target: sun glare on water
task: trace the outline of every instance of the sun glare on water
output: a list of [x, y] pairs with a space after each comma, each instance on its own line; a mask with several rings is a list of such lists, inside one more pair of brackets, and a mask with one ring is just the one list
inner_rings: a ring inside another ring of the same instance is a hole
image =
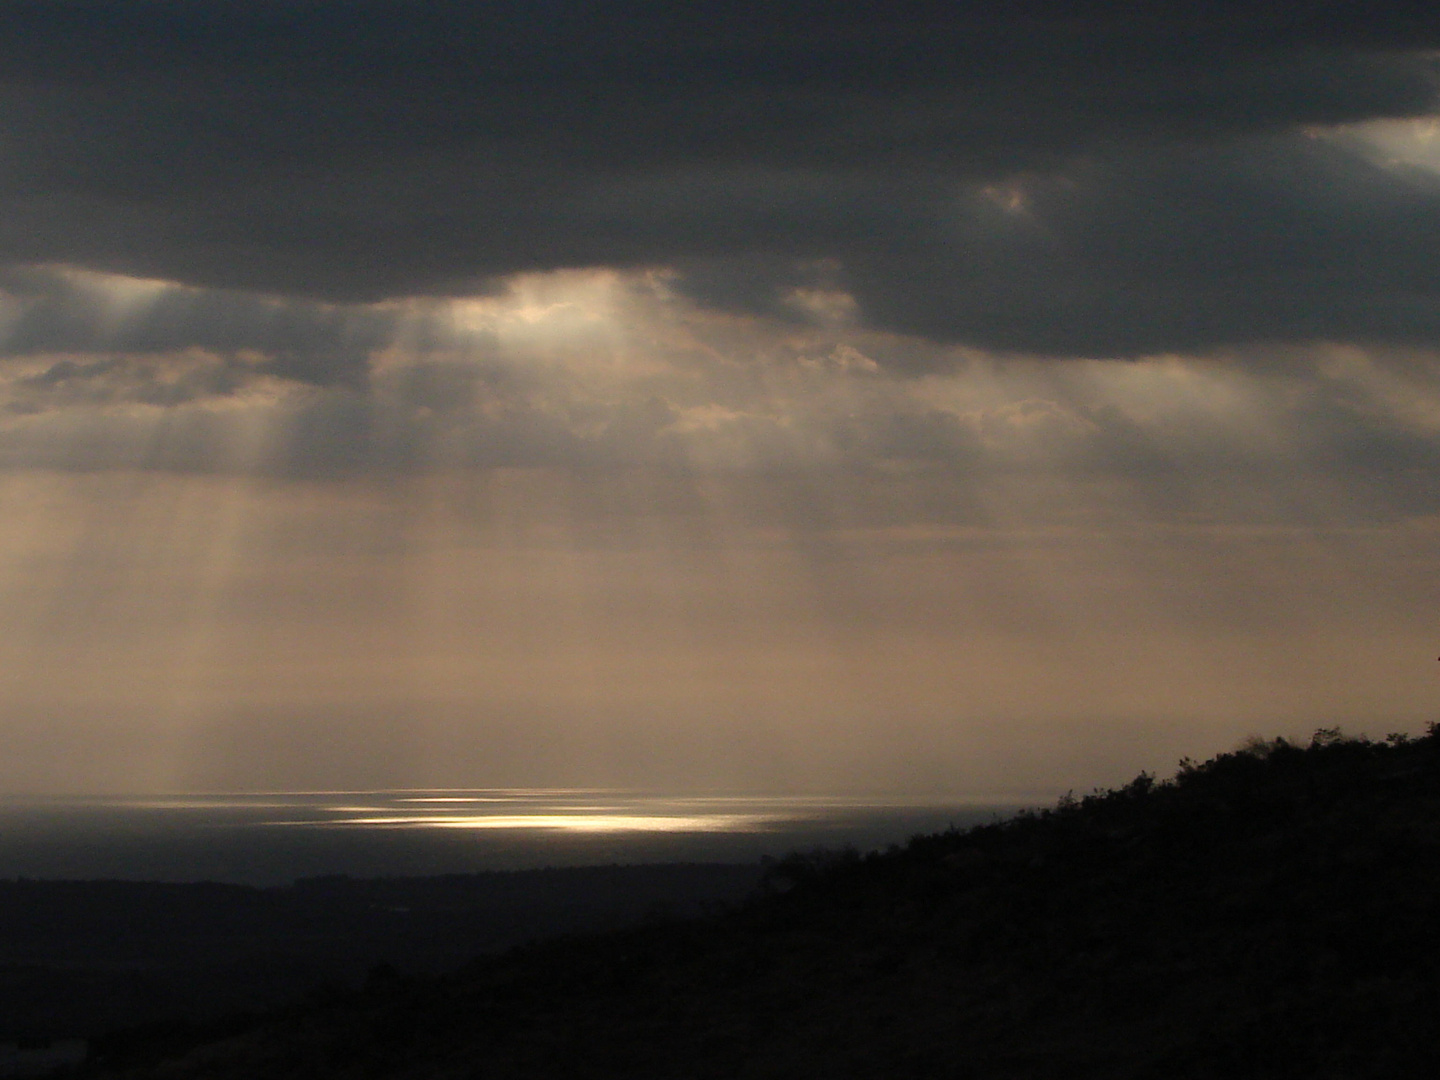
[[494, 792], [470, 794], [419, 795], [388, 792], [348, 793], [352, 798], [337, 800], [296, 795], [290, 813], [278, 818], [268, 814], [268, 825], [353, 830], [451, 830], [485, 832], [516, 831], [586, 834], [627, 833], [676, 834], [759, 833], [830, 822], [868, 813], [902, 812], [921, 808], [884, 799], [846, 798], [731, 796], [677, 797], [624, 792], [611, 794], [579, 790]]
[[490, 830], [513, 829], [596, 833], [611, 832], [735, 832], [760, 831], [774, 819], [759, 815], [654, 816], [616, 814], [535, 814], [531, 815], [458, 815], [369, 817], [347, 819], [340, 824], [355, 826]]

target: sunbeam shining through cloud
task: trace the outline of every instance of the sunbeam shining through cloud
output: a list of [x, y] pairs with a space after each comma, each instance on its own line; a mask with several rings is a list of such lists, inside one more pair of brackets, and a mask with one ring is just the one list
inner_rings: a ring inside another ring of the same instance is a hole
[[[0, 791], [38, 793], [600, 786], [695, 793], [905, 795], [1003, 802], [1115, 781], [1264, 732], [1419, 730], [1434, 713], [1435, 569], [1440, 551], [1440, 189], [1434, 28], [1425, 20], [1305, 21], [1283, 4], [1222, 20], [1204, 4], [1141, 20], [1050, 5], [771, 5], [613, 3], [571, 25], [521, 5], [372, 4], [346, 34], [328, 5], [0, 3], [0, 719]], [[453, 829], [709, 829], [685, 814], [502, 815], [439, 804], [423, 821]], [[749, 810], [703, 818], [739, 831], [769, 820]], [[423, 816], [383, 811], [362, 820], [408, 826]]]

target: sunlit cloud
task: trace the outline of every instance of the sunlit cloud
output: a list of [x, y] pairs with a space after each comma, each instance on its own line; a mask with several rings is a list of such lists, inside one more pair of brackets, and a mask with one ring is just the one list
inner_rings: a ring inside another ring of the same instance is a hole
[[1313, 138], [1334, 140], [1348, 146], [1360, 148], [1375, 160], [1389, 166], [1421, 170], [1423, 174], [1440, 175], [1440, 116], [1431, 115], [1401, 119], [1374, 120], [1353, 124], [1316, 128], [1310, 132]]

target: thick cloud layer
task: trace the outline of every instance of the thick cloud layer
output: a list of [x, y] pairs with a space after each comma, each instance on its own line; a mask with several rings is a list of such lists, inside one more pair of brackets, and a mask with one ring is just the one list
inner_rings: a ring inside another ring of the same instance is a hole
[[[0, 273], [0, 296], [10, 310], [0, 326], [0, 356], [13, 357], [48, 354], [163, 353], [194, 349], [261, 360], [270, 372], [319, 384], [352, 381], [364, 374], [371, 353], [394, 344], [402, 332], [403, 312], [364, 305], [336, 306], [301, 300], [260, 297], [249, 293], [175, 287], [155, 282], [121, 282], [96, 275], [24, 270]], [[423, 350], [434, 341], [412, 341], [406, 343]]]
[[[1428, 259], [1440, 221], [1440, 195], [1432, 181], [1301, 132], [1375, 118], [1425, 115], [1434, 108], [1440, 17], [1421, 4], [767, 2], [325, 3], [51, 1], [0, 3], [0, 258], [13, 264], [59, 263], [190, 283], [334, 301], [475, 292], [516, 271], [607, 265], [681, 267], [689, 294], [708, 303], [801, 316], [785, 299], [823, 274], [873, 327], [1020, 352], [1112, 356], [1262, 339], [1433, 340], [1440, 283]], [[334, 379], [345, 363], [331, 358], [316, 377]]]

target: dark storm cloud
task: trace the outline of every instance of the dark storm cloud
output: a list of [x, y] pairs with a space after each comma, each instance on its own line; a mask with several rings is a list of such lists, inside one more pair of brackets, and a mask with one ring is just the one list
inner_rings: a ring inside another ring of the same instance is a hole
[[[311, 301], [258, 296], [242, 292], [141, 284], [143, 295], [126, 310], [122, 300], [118, 305], [113, 282], [49, 270], [0, 269], [0, 293], [17, 311], [0, 329], [0, 358], [61, 353], [166, 353], [190, 349], [208, 350], [224, 357], [244, 356], [273, 374], [320, 384], [351, 381], [363, 374], [370, 354], [393, 343], [403, 327], [409, 332], [433, 330], [433, 322], [405, 320], [399, 312], [373, 306], [328, 304]], [[420, 350], [437, 343], [432, 334], [408, 343]]]
[[[1417, 258], [1440, 215], [1440, 194], [1337, 149], [1298, 144], [1299, 126], [1417, 115], [1433, 108], [1440, 16], [1423, 4], [771, 2], [432, 2], [267, 3], [50, 1], [0, 4], [0, 260], [63, 263], [206, 285], [339, 300], [472, 290], [513, 271], [589, 265], [671, 265], [686, 268], [691, 296], [751, 310], [782, 311], [784, 290], [809, 283], [818, 262], [833, 265], [871, 324], [932, 337], [1025, 351], [1106, 355], [1270, 337], [1433, 338], [1437, 282]], [[353, 368], [365, 343], [317, 361], [326, 374]], [[988, 185], [1017, 183], [1029, 202], [1007, 207]]]
[[1092, 160], [1060, 175], [1022, 180], [998, 197], [1012, 200], [1009, 210], [980, 195], [908, 245], [859, 251], [847, 262], [849, 284], [872, 320], [939, 339], [967, 339], [1002, 349], [1101, 356], [1206, 348], [1222, 342], [1328, 339], [1432, 343], [1440, 338], [1440, 176], [1375, 163], [1324, 140], [1295, 136]]

